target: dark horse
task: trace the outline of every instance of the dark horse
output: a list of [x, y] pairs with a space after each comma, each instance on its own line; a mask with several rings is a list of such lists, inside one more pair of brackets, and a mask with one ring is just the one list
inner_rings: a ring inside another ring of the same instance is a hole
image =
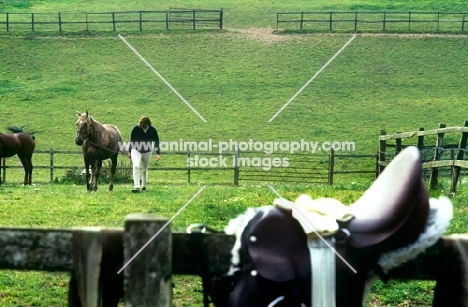
[[88, 114], [88, 110], [83, 114], [77, 111], [78, 121], [76, 122], [77, 130], [77, 134], [75, 140], [76, 145], [81, 146], [84, 158], [87, 186], [87, 191], [96, 191], [98, 188], [98, 179], [100, 175], [100, 171], [102, 166], [102, 161], [111, 158], [111, 169], [109, 191], [113, 191], [113, 181], [117, 164], [117, 157], [120, 152], [119, 148], [122, 143], [122, 140], [120, 132], [114, 125], [106, 124], [101, 124]]
[[14, 134], [6, 134], [0, 133], [0, 158], [4, 158], [9, 157], [16, 155], [20, 158], [22, 164], [25, 172], [24, 185], [31, 185], [32, 179], [32, 172], [33, 168], [32, 161], [32, 157], [35, 147], [35, 138], [31, 133], [27, 133], [23, 131], [23, 127], [11, 126], [13, 127], [7, 127], [7, 129]]

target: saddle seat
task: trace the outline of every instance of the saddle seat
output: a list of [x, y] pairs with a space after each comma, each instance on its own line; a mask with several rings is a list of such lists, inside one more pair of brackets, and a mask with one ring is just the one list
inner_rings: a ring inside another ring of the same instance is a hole
[[354, 217], [347, 225], [343, 225], [350, 233], [350, 243], [357, 248], [363, 248], [376, 245], [380, 251], [389, 250], [408, 245], [416, 240], [420, 233], [424, 231], [429, 212], [429, 198], [427, 190], [421, 176], [421, 164], [419, 150], [415, 147], [409, 147], [404, 150], [386, 167], [382, 173], [366, 192], [354, 203], [349, 207]]

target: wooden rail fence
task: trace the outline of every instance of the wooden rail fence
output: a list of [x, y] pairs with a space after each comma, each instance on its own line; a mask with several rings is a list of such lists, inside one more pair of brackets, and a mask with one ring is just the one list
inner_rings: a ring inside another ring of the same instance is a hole
[[[173, 275], [198, 275], [193, 235], [201, 235], [207, 258], [207, 271], [211, 274], [223, 274], [228, 270], [234, 237], [221, 233], [208, 234], [194, 233], [172, 233], [169, 220], [152, 215], [133, 214], [126, 217], [124, 228], [85, 228], [63, 229], [37, 228], [18, 228], [4, 227], [0, 228], [0, 269], [6, 269], [36, 271], [59, 271], [72, 272], [72, 280], [70, 290], [82, 303], [87, 302], [86, 306], [95, 307], [99, 305], [100, 295], [124, 296], [124, 306], [140, 306], [171, 307], [172, 287], [171, 279]], [[450, 244], [444, 244], [445, 237], [414, 260], [390, 272], [389, 276], [394, 279], [435, 280], [440, 272], [441, 254], [450, 252]], [[100, 285], [99, 280], [107, 281]]]
[[364, 31], [390, 31], [394, 30], [399, 31], [448, 31], [465, 32], [466, 12], [382, 12], [367, 12], [349, 11], [309, 12], [303, 11], [301, 12], [277, 12], [277, 30], [281, 27], [288, 27], [288, 25], [293, 25], [295, 29], [303, 30], [307, 29], [312, 30], [331, 30]]
[[[164, 171], [187, 172], [187, 182], [191, 183], [194, 171], [215, 171], [232, 172], [232, 182], [237, 186], [240, 181], [293, 182], [328, 184], [333, 185], [337, 176], [345, 176], [355, 174], [367, 176], [374, 180], [378, 175], [378, 154], [337, 154], [334, 150], [330, 150], [329, 154], [293, 153], [278, 153], [266, 154], [262, 152], [245, 152], [237, 150], [233, 152], [167, 152], [163, 154], [174, 156], [177, 161], [175, 167], [150, 167], [149, 171]], [[36, 150], [33, 159], [34, 169], [44, 169], [49, 170], [49, 181], [54, 182], [57, 170], [69, 170], [76, 167], [83, 168], [82, 164], [73, 166], [67, 165], [59, 165], [56, 160], [56, 155], [82, 155], [81, 151], [63, 150]], [[22, 166], [19, 166], [17, 157], [0, 159], [0, 183], [7, 181], [7, 170], [12, 169], [22, 170]], [[49, 156], [47, 165], [35, 165], [34, 157], [41, 154]], [[214, 166], [207, 165], [211, 158], [217, 161], [224, 159], [229, 160], [223, 165]], [[198, 157], [200, 162], [203, 158], [204, 164], [194, 164], [193, 157]], [[278, 161], [287, 158], [287, 164], [278, 165]], [[16, 165], [7, 165], [9, 159]], [[127, 170], [130, 171], [130, 164]]]
[[[382, 172], [386, 165], [389, 163], [388, 158], [393, 155], [397, 155], [404, 147], [413, 145], [418, 147], [422, 154], [422, 168], [430, 170], [430, 189], [438, 189], [439, 168], [446, 167], [451, 167], [451, 182], [449, 194], [455, 193], [459, 179], [461, 170], [468, 168], [468, 161], [464, 159], [467, 151], [468, 129], [468, 121], [465, 121], [464, 126], [458, 127], [448, 127], [444, 124], [440, 124], [438, 129], [425, 131], [422, 127], [419, 131], [403, 132], [398, 132], [394, 134], [388, 135], [382, 130], [379, 139], [380, 140], [379, 165], [379, 172]], [[460, 133], [459, 142], [455, 144], [448, 143], [444, 145], [445, 136], [449, 133]], [[427, 145], [424, 138], [428, 136], [435, 136], [435, 145]], [[402, 144], [403, 139], [406, 141], [416, 136], [417, 141], [410, 145]], [[395, 140], [395, 144], [388, 144], [388, 140]], [[388, 147], [394, 148], [393, 152], [386, 151]], [[447, 152], [451, 154], [448, 158], [443, 154]]]
[[0, 13], [0, 30], [7, 31], [56, 31], [60, 32], [67, 31], [119, 31], [130, 30], [134, 31], [170, 29], [223, 29], [223, 10], [187, 9], [170, 9], [172, 10], [150, 11], [97, 12], [87, 13]]

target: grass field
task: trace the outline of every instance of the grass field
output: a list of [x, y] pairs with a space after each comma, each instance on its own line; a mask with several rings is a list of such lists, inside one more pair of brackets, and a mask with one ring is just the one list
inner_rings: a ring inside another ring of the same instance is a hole
[[[464, 76], [468, 62], [468, 37], [464, 35], [376, 34], [359, 34], [273, 121], [267, 122], [353, 35], [348, 33], [274, 34], [276, 11], [314, 10], [464, 11], [468, 8], [464, 1], [287, 1], [210, 1], [209, 7], [202, 1], [149, 2], [145, 1], [2, 1], [0, 12], [78, 12], [181, 8], [224, 8], [225, 26], [223, 31], [172, 31], [119, 33], [205, 118], [204, 122], [126, 46], [114, 32], [57, 35], [53, 33], [0, 33], [0, 130], [9, 125], [27, 125], [36, 132], [37, 150], [79, 150], [74, 143], [76, 110], [88, 110], [100, 122], [117, 124], [125, 140], [139, 117], [144, 114], [152, 117], [163, 141], [229, 141], [299, 141], [352, 141], [356, 143], [356, 152], [368, 154], [378, 151], [378, 135], [382, 129], [392, 132], [436, 128], [439, 123], [457, 127], [467, 120], [466, 109], [468, 93]], [[124, 215], [139, 212], [171, 217], [204, 183], [184, 184], [174, 175], [164, 174], [171, 183], [159, 184], [157, 172], [150, 174], [150, 190], [145, 194], [132, 196], [130, 184], [118, 184], [113, 193], [108, 193], [103, 183], [97, 193], [87, 194], [84, 186], [68, 184], [49, 184], [48, 171], [36, 169], [33, 176], [34, 187], [20, 187], [21, 171], [10, 171], [7, 184], [0, 188], [0, 225], [40, 227], [123, 226]], [[231, 219], [248, 207], [270, 204], [275, 197], [265, 184], [238, 186], [225, 185], [210, 186], [174, 221], [173, 230], [182, 232], [189, 223], [203, 222], [220, 229]], [[1, 271], [0, 276], [0, 306], [65, 306], [68, 275]], [[431, 304], [432, 282], [413, 281], [408, 283], [377, 284], [368, 306], [427, 306]], [[293, 199], [304, 192], [316, 197], [334, 197], [348, 204], [356, 200], [371, 183], [350, 178], [337, 186], [281, 185], [275, 186], [283, 196]], [[174, 306], [201, 306], [199, 279], [183, 276], [175, 279]], [[467, 233], [465, 215], [468, 196], [465, 186], [454, 198], [455, 214], [449, 233]], [[81, 157], [63, 155], [59, 163], [81, 166]], [[152, 166], [171, 166], [175, 160], [163, 153], [161, 162], [152, 162]], [[34, 165], [48, 165], [48, 155], [34, 155]], [[446, 193], [446, 186], [442, 183], [441, 190], [433, 194]], [[7, 159], [9, 164], [19, 163], [15, 157]], [[406, 144], [417, 142], [407, 139]]]
[[[205, 118], [205, 123], [114, 34], [79, 38], [69, 37], [3, 37], [0, 52], [4, 55], [0, 73], [0, 98], [7, 107], [2, 109], [3, 125], [26, 125], [37, 131], [37, 150], [79, 150], [74, 143], [76, 110], [88, 110], [99, 122], [116, 124], [127, 141], [131, 129], [143, 112], [152, 117], [163, 141], [238, 141], [319, 141], [355, 141], [357, 153], [374, 154], [378, 148], [378, 136], [382, 128], [389, 133], [416, 130], [420, 127], [435, 129], [440, 122], [454, 127], [464, 123], [467, 91], [463, 76], [467, 60], [468, 40], [464, 37], [381, 35], [358, 35], [348, 47], [272, 121], [268, 122], [297, 92], [352, 36], [345, 34], [330, 34], [278, 36], [259, 29], [247, 31], [238, 30], [204, 33], [185, 33], [154, 35], [128, 35], [125, 39]], [[79, 156], [57, 155], [57, 165], [80, 165], [82, 160]], [[34, 157], [35, 165], [49, 166], [48, 155], [41, 154]], [[167, 157], [152, 165], [170, 166], [175, 164], [173, 157]], [[34, 177], [41, 182], [48, 180], [48, 172], [38, 170]], [[415, 144], [415, 140], [407, 139], [406, 143]], [[16, 157], [8, 163], [18, 163]]]

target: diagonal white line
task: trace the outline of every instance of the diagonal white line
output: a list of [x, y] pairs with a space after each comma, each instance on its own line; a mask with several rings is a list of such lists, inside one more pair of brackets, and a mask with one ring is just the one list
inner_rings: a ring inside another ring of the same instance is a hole
[[129, 259], [125, 265], [116, 273], [118, 274], [128, 266], [151, 242], [169, 225], [190, 203], [201, 193], [206, 186], [202, 186], [198, 192], [190, 198], [190, 199], [184, 206], [180, 208], [176, 214], [168, 221], [166, 223], [158, 232], [149, 239], [147, 243], [136, 252], [134, 256]]
[[[299, 219], [309, 227], [310, 227], [315, 234], [334, 252], [336, 256], [340, 258], [354, 273], [357, 273], [357, 271], [337, 252], [335, 248], [328, 243], [326, 239], [325, 239], [314, 229], [306, 218], [302, 215], [297, 212], [289, 203], [285, 202], [282, 202], [288, 207], [295, 212]], [[269, 188], [282, 200], [284, 200], [284, 199], [270, 184]]]
[[157, 71], [156, 71], [150, 63], [146, 61], [144, 57], [140, 55], [136, 49], [130, 44], [126, 41], [126, 40], [122, 35], [118, 34], [118, 36], [135, 54], [153, 71], [170, 89], [188, 106], [203, 122], [207, 122], [191, 104], [185, 100], [181, 94], [174, 88], [172, 87], [168, 81], [166, 81], [164, 77]]
[[293, 100], [313, 81], [336, 57], [352, 42], [356, 36], [355, 34], [338, 52], [336, 52], [334, 56], [318, 71], [315, 74], [312, 78], [307, 81], [305, 85], [300, 88], [298, 92], [286, 102], [268, 122], [270, 122], [274, 120]]

